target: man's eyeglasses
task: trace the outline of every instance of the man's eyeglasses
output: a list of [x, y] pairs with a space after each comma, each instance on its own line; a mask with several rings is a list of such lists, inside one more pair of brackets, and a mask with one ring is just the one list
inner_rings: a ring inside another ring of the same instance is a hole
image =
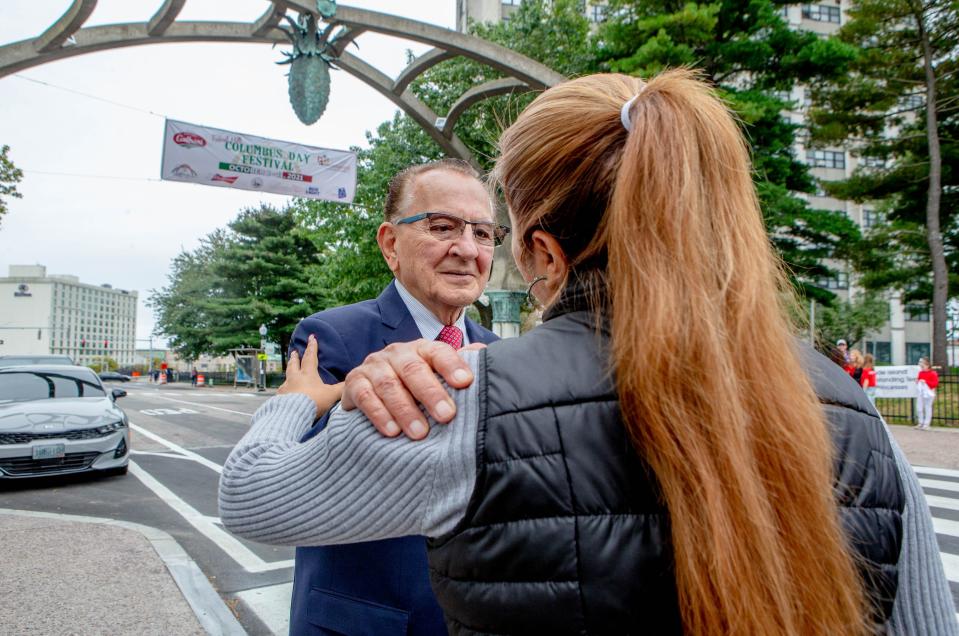
[[463, 234], [467, 225], [471, 225], [474, 240], [477, 244], [485, 246], [497, 246], [501, 244], [510, 231], [509, 227], [489, 222], [481, 222], [471, 221], [443, 212], [425, 212], [394, 221], [394, 225], [411, 224], [425, 220], [425, 224], [420, 226], [428, 232], [434, 239], [442, 241], [454, 241], [459, 239]]

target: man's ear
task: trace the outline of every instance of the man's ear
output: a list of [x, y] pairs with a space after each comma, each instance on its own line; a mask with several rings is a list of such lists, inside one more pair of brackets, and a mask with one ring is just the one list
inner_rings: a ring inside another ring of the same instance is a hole
[[390, 270], [395, 274], [398, 270], [399, 262], [396, 251], [396, 226], [388, 222], [383, 222], [379, 227], [377, 233], [377, 241], [382, 254]]

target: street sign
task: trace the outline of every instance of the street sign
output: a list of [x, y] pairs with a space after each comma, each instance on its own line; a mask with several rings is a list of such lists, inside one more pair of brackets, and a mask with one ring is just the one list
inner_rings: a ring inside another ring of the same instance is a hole
[[267, 361], [268, 357], [266, 353], [258, 353], [257, 355], [257, 359], [263, 361]]

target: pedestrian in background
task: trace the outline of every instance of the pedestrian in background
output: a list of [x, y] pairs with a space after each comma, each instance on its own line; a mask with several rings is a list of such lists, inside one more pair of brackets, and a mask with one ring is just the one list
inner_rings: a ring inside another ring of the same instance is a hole
[[861, 372], [861, 384], [871, 404], [875, 405], [877, 387], [876, 372], [874, 366], [874, 356], [867, 353], [864, 357], [863, 366]]
[[850, 356], [846, 339], [839, 339], [836, 343], [836, 348], [838, 351], [843, 365], [848, 364], [850, 360]]
[[931, 424], [933, 404], [936, 396], [936, 390], [939, 380], [937, 372], [931, 368], [930, 362], [927, 357], [920, 357], [919, 362], [920, 370], [917, 377], [918, 393], [916, 400], [916, 411], [918, 418], [918, 423], [916, 427], [922, 430], [928, 430]]
[[191, 383], [192, 387], [197, 385], [197, 378], [198, 374], [196, 368], [194, 367], [191, 371]]
[[862, 371], [863, 370], [864, 360], [862, 353], [857, 349], [853, 349], [849, 351], [847, 364], [844, 368], [855, 381], [859, 384], [861, 384]]

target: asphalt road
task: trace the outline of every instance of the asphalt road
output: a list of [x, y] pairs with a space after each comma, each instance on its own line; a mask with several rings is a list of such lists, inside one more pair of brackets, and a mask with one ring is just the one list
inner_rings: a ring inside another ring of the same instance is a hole
[[250, 416], [267, 396], [253, 392], [171, 386], [129, 383], [123, 386], [129, 394], [118, 401], [131, 419], [132, 452], [129, 475], [118, 477], [66, 477], [0, 482], [0, 491], [6, 508], [106, 517], [160, 528], [173, 536], [200, 567], [251, 635], [286, 633], [292, 575], [293, 549], [259, 545], [235, 538], [219, 525], [216, 496], [219, 470], [231, 449], [249, 427]]

